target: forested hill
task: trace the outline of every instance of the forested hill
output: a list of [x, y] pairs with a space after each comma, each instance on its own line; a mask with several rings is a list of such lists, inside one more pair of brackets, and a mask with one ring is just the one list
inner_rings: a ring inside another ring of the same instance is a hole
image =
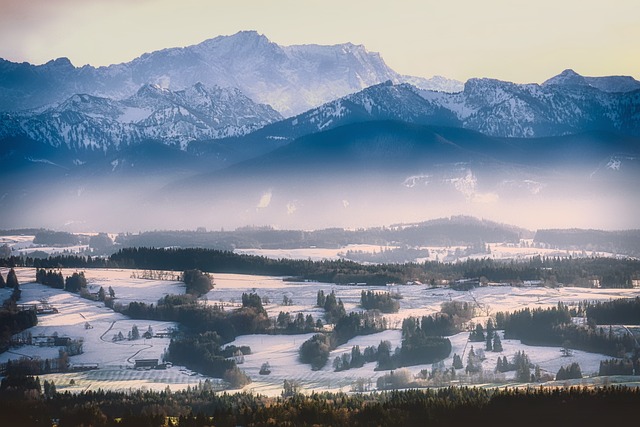
[[455, 216], [417, 223], [348, 230], [340, 228], [331, 228], [312, 231], [292, 230], [278, 230], [267, 227], [245, 227], [230, 231], [154, 231], [135, 234], [119, 235], [116, 241], [124, 247], [152, 246], [157, 247], [177, 246], [184, 247], [201, 247], [231, 250], [237, 248], [260, 248], [264, 249], [275, 248], [284, 249], [316, 247], [335, 248], [353, 244], [428, 246], [469, 245], [480, 243], [505, 242], [518, 242], [520, 238], [532, 237], [534, 233], [521, 228], [466, 216]]
[[594, 251], [607, 252], [640, 257], [640, 230], [606, 231], [602, 230], [568, 229], [543, 229], [536, 232], [534, 240], [537, 243], [541, 243], [562, 249]]
[[260, 256], [244, 255], [228, 251], [197, 248], [168, 248], [164, 249], [146, 248], [129, 248], [120, 250], [108, 258], [95, 258], [79, 256], [59, 256], [40, 259], [17, 257], [0, 260], [0, 264], [7, 266], [24, 266], [42, 268], [84, 268], [97, 267], [151, 269], [183, 271], [190, 269], [198, 269], [212, 273], [230, 273], [286, 276], [298, 280], [314, 280], [328, 283], [382, 285], [393, 283], [421, 282], [434, 284], [465, 278], [476, 278], [482, 281], [520, 284], [528, 280], [539, 280], [549, 286], [566, 285], [591, 286], [593, 280], [598, 279], [602, 287], [632, 287], [633, 281], [640, 278], [640, 260], [603, 258], [592, 258], [566, 259], [537, 257], [521, 262], [503, 262], [490, 259], [471, 260], [455, 263], [429, 262], [419, 263], [363, 265], [351, 261], [339, 260], [316, 261], [283, 259], [275, 260]]

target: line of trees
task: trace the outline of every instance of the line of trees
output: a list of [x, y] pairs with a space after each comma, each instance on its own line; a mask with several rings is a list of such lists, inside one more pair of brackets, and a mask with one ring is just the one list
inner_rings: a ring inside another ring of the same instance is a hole
[[609, 301], [598, 301], [585, 303], [586, 309], [586, 315], [589, 321], [598, 324], [633, 324], [635, 325], [640, 324], [640, 296], [633, 299], [617, 299]]
[[627, 353], [632, 352], [635, 346], [635, 340], [628, 332], [621, 335], [615, 335], [611, 331], [607, 332], [593, 323], [585, 327], [572, 324], [569, 308], [560, 302], [557, 307], [544, 309], [538, 308], [532, 310], [528, 308], [510, 313], [500, 312], [496, 313], [496, 325], [498, 329], [504, 329], [505, 338], [519, 339], [524, 343], [530, 345], [541, 345], [560, 346], [578, 349], [590, 352], [601, 353], [616, 357], [621, 357]]
[[565, 258], [537, 257], [524, 261], [503, 261], [491, 259], [471, 259], [455, 263], [445, 263], [434, 261], [420, 263], [364, 265], [345, 260], [327, 260], [319, 261], [282, 259], [276, 260], [263, 257], [211, 249], [185, 248], [149, 248], [141, 247], [121, 249], [107, 258], [73, 255], [58, 255], [43, 259], [19, 256], [0, 259], [0, 265], [9, 267], [20, 266], [43, 268], [90, 268], [109, 267], [183, 271], [194, 269], [211, 272], [256, 274], [293, 277], [297, 280], [306, 279], [329, 283], [383, 285], [390, 283], [405, 283], [411, 281], [434, 284], [442, 280], [455, 280], [465, 278], [479, 278], [491, 282], [521, 283], [525, 280], [539, 280], [548, 285], [571, 284], [590, 287], [593, 280], [599, 280], [602, 287], [632, 287], [633, 280], [640, 278], [640, 260], [604, 258]]
[[270, 425], [309, 425], [347, 427], [366, 425], [399, 426], [503, 425], [533, 426], [548, 425], [626, 425], [637, 416], [637, 409], [640, 404], [640, 388], [619, 386], [597, 387], [502, 389], [447, 387], [435, 389], [352, 394], [336, 393], [314, 393], [306, 396], [296, 392], [296, 383], [288, 383], [289, 394], [284, 397], [273, 398], [246, 393], [216, 393], [206, 383], [181, 391], [138, 391], [116, 392], [97, 390], [75, 393], [59, 393], [50, 382], [47, 394], [36, 377], [4, 377], [0, 385], [0, 412], [6, 425], [51, 426], [51, 419], [56, 419], [61, 427], [85, 425], [100, 427], [123, 426], [150, 426], [173, 425], [199, 427], [214, 425], [222, 427], [241, 425], [265, 426]]

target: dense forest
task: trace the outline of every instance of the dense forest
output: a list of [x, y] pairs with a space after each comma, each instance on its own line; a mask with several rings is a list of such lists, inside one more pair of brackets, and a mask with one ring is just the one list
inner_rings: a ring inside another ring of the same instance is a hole
[[156, 427], [165, 426], [195, 427], [208, 426], [261, 426], [276, 425], [299, 426], [421, 426], [484, 425], [499, 426], [588, 425], [628, 424], [637, 417], [637, 409], [640, 404], [640, 389], [613, 386], [594, 388], [554, 388], [498, 389], [455, 387], [426, 390], [414, 390], [370, 393], [366, 394], [316, 393], [306, 396], [293, 392], [289, 397], [273, 398], [244, 393], [230, 394], [213, 392], [210, 384], [203, 383], [196, 387], [174, 392], [167, 390], [162, 392], [140, 391], [119, 392], [93, 391], [77, 393], [58, 393], [53, 384], [31, 377], [6, 377], [0, 385], [0, 410], [7, 425], [32, 426], [50, 426], [55, 418], [59, 427], [89, 425], [97, 427], [116, 426]]
[[547, 286], [572, 285], [590, 287], [597, 280], [602, 287], [633, 287], [633, 280], [640, 279], [640, 259], [586, 258], [568, 259], [537, 257], [524, 261], [499, 261], [487, 258], [454, 263], [446, 263], [433, 261], [421, 263], [365, 265], [345, 260], [319, 261], [284, 259], [276, 260], [260, 256], [245, 255], [227, 251], [197, 248], [180, 249], [176, 248], [160, 249], [142, 247], [122, 249], [107, 258], [66, 255], [51, 256], [45, 259], [14, 256], [0, 260], [0, 265], [9, 267], [20, 266], [43, 268], [85, 268], [100, 267], [150, 269], [182, 271], [196, 269], [212, 273], [235, 273], [286, 276], [294, 280], [314, 280], [328, 283], [382, 285], [393, 283], [421, 282], [435, 285], [462, 279], [477, 279], [477, 283], [500, 282], [522, 285], [524, 281], [538, 281]]
[[628, 332], [620, 336], [612, 333], [610, 328], [605, 329], [591, 322], [585, 328], [572, 323], [570, 309], [560, 302], [557, 307], [545, 309], [539, 308], [533, 309], [527, 308], [509, 313], [500, 312], [496, 313], [496, 327], [504, 330], [504, 337], [510, 339], [519, 339], [526, 345], [537, 345], [562, 346], [591, 352], [605, 354], [616, 357], [621, 357], [635, 349], [635, 338]]

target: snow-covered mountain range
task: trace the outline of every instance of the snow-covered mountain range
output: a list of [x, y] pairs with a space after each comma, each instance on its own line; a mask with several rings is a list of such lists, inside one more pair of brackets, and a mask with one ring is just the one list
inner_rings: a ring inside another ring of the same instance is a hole
[[108, 152], [118, 150], [130, 145], [151, 140], [186, 148], [187, 143], [194, 140], [215, 139], [246, 134], [267, 124], [282, 119], [281, 115], [269, 106], [255, 103], [235, 88], [207, 87], [201, 83], [183, 90], [174, 92], [151, 84], [144, 85], [132, 96], [121, 101], [84, 94], [76, 94], [55, 106], [39, 110], [0, 114], [0, 139], [11, 137], [24, 137], [56, 147], [64, 147], [78, 151], [86, 150]]
[[57, 103], [77, 93], [86, 93], [94, 96], [121, 99], [131, 96], [143, 85], [151, 83], [173, 91], [182, 90], [200, 82], [207, 86], [235, 87], [256, 102], [270, 105], [285, 116], [297, 114], [342, 96], [388, 80], [396, 82], [411, 81], [426, 89], [458, 91], [463, 83], [439, 77], [428, 79], [400, 75], [388, 67], [378, 53], [368, 52], [363, 46], [348, 43], [331, 46], [314, 45], [280, 46], [254, 31], [243, 31], [231, 36], [219, 36], [196, 45], [180, 48], [171, 48], [145, 54], [129, 62], [102, 67], [74, 67], [67, 58], [60, 58], [39, 66], [0, 60], [0, 111], [19, 110]]
[[196, 153], [221, 156], [220, 151], [236, 151], [241, 145], [242, 155], [228, 157], [230, 162], [256, 156], [306, 135], [360, 122], [390, 120], [417, 124], [467, 128], [490, 136], [528, 138], [558, 136], [593, 131], [603, 131], [636, 136], [640, 135], [640, 91], [604, 91], [595, 86], [612, 88], [630, 80], [616, 77], [591, 78], [591, 83], [572, 71], [566, 71], [541, 85], [533, 84], [518, 84], [491, 79], [469, 79], [461, 92], [455, 93], [421, 89], [408, 83], [395, 84], [390, 80], [331, 101], [293, 117], [285, 119], [268, 105], [257, 104], [236, 88], [207, 87], [201, 83], [176, 92], [150, 84], [143, 85], [134, 95], [122, 100], [77, 94], [52, 107], [0, 114], [0, 138], [22, 137], [55, 147], [64, 146], [70, 150], [112, 152], [146, 141], [156, 141]]
[[[534, 84], [518, 84], [491, 79], [470, 79], [464, 86], [464, 91], [453, 93], [420, 89], [407, 83], [395, 84], [389, 81], [330, 102], [301, 114], [267, 126], [257, 131], [252, 137], [261, 136], [267, 139], [292, 140], [303, 135], [321, 131], [352, 123], [377, 120], [394, 120], [418, 124], [460, 127], [473, 130], [490, 136], [528, 138], [566, 135], [590, 131], [605, 131], [640, 136], [640, 90], [623, 92], [603, 91], [591, 85], [579, 85], [563, 83], [557, 78], [556, 83]], [[603, 78], [595, 83], [605, 83], [608, 78]]]
[[0, 154], [3, 182], [11, 183], [0, 192], [0, 208], [7, 219], [0, 226], [17, 227], [32, 223], [43, 224], [43, 201], [59, 210], [46, 210], [48, 224], [95, 220], [96, 211], [110, 213], [118, 205], [121, 217], [129, 220], [135, 213], [127, 206], [136, 205], [137, 224], [145, 228], [152, 217], [170, 224], [178, 218], [207, 223], [219, 215], [229, 215], [241, 223], [278, 223], [284, 214], [300, 227], [324, 222], [328, 206], [341, 217], [349, 213], [354, 223], [386, 206], [391, 223], [398, 212], [421, 212], [426, 206], [458, 213], [493, 205], [499, 213], [517, 207], [521, 201], [545, 199], [546, 208], [559, 206], [568, 194], [578, 195], [587, 207], [597, 195], [599, 206], [617, 206], [619, 212], [634, 212], [640, 168], [640, 82], [628, 76], [584, 77], [569, 69], [541, 84], [519, 84], [487, 78], [471, 79], [464, 84], [441, 77], [429, 79], [400, 75], [386, 65], [380, 56], [354, 44], [330, 46], [280, 46], [253, 31], [215, 38], [197, 45], [148, 53], [128, 63], [102, 67], [75, 67], [64, 58], [39, 66], [0, 61], [0, 114]]

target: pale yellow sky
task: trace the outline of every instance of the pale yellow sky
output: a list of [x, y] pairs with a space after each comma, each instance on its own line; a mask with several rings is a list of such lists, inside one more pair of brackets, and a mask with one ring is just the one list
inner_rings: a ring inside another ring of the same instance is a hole
[[66, 55], [77, 66], [88, 64], [97, 66], [128, 61], [146, 52], [169, 47], [191, 45], [219, 35], [229, 35], [241, 30], [256, 30], [278, 44], [334, 44], [348, 42], [365, 45], [369, 51], [380, 52], [388, 65], [401, 73], [427, 77], [438, 75], [464, 80], [473, 77], [490, 77], [519, 82], [541, 82], [567, 68], [589, 76], [612, 75], [631, 75], [640, 80], [640, 0], [581, 1], [545, 0], [526, 1], [514, 0], [401, 0], [391, 1], [369, 0], [240, 0], [220, 1], [184, 0], [0, 0], [0, 57], [17, 62], [27, 61], [38, 64]]

